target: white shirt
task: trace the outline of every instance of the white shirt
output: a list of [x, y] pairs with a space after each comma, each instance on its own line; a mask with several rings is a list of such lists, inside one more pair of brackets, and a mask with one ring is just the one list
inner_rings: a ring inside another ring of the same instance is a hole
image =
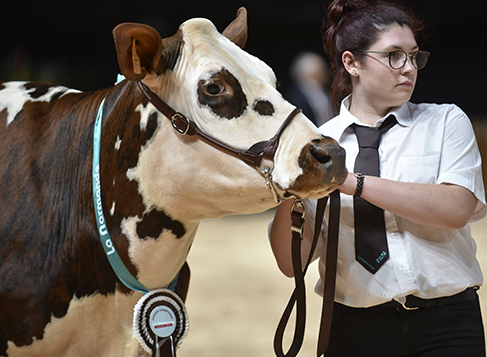
[[[470, 224], [461, 229], [439, 229], [419, 225], [386, 211], [385, 220], [390, 257], [374, 276], [355, 261], [354, 234], [353, 197], [341, 193], [341, 209], [336, 301], [352, 307], [368, 307], [394, 300], [404, 303], [407, 295], [411, 294], [421, 298], [433, 298], [453, 295], [469, 287], [482, 284], [483, 276], [476, 256], [476, 244], [471, 235]], [[480, 155], [470, 121], [463, 111], [454, 105], [418, 104], [407, 103], [392, 111], [375, 125], [380, 125], [389, 114], [394, 114], [398, 123], [382, 136], [379, 150], [381, 177], [397, 181], [434, 184], [449, 183], [462, 186], [473, 192], [479, 200], [471, 221], [479, 220], [485, 216], [486, 206]], [[358, 153], [358, 143], [351, 124], [362, 124], [348, 110], [350, 96], [342, 102], [340, 114], [319, 128], [322, 134], [335, 138], [346, 151], [346, 164], [348, 171], [353, 172], [355, 159]], [[325, 264], [324, 260], [325, 252], [324, 236], [327, 230], [328, 206], [316, 254], [323, 257], [319, 263], [320, 277], [324, 277]], [[316, 208], [316, 200], [305, 200], [308, 228], [312, 230]], [[320, 278], [315, 290], [321, 295], [323, 288]]]

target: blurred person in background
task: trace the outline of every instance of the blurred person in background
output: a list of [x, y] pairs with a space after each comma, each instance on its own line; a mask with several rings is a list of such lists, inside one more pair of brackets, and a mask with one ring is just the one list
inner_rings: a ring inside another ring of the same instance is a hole
[[298, 55], [291, 65], [290, 73], [293, 85], [287, 92], [285, 96], [287, 100], [298, 107], [302, 108], [304, 113], [315, 125], [319, 127], [330, 119], [335, 116], [329, 95], [327, 82], [329, 77], [328, 75], [329, 69], [327, 64], [323, 57], [313, 52], [305, 52]]

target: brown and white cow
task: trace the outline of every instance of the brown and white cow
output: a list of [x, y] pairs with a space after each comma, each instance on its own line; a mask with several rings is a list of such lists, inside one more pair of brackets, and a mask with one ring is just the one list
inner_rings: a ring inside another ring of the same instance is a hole
[[[127, 79], [111, 88], [91, 93], [84, 93], [58, 86], [37, 83], [13, 82], [0, 84], [0, 356], [145, 356], [132, 330], [132, 310], [142, 294], [123, 287], [110, 267], [97, 233], [92, 195], [93, 129], [99, 106], [104, 98], [100, 164], [102, 203], [108, 228], [117, 250], [128, 269], [150, 290], [167, 286], [184, 264], [200, 221], [229, 214], [262, 212], [276, 204], [262, 174], [251, 165], [193, 136], [180, 135], [166, 118], [144, 96], [136, 82], [141, 81], [168, 104], [194, 121], [201, 131], [233, 148], [246, 149], [256, 142], [267, 140], [273, 136], [294, 107], [283, 99], [276, 89], [276, 76], [265, 63], [243, 51], [247, 30], [245, 9], [241, 9], [237, 18], [221, 35], [207, 19], [193, 19], [185, 22], [173, 37], [162, 39], [155, 30], [145, 25], [125, 24], [116, 28], [114, 34], [121, 71]], [[345, 179], [344, 152], [333, 140], [321, 136], [305, 115], [298, 114], [283, 132], [273, 163], [264, 159], [261, 168], [274, 166], [273, 183], [280, 196], [317, 197], [326, 195]]]

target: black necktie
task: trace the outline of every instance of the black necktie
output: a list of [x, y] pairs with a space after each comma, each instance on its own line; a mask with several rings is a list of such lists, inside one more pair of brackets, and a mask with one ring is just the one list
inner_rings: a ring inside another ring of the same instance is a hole
[[[385, 229], [384, 213], [382, 209], [368, 202], [360, 197], [354, 197], [355, 237], [355, 242], [356, 260], [374, 275], [389, 257], [389, 253]], [[384, 133], [397, 123], [394, 116], [390, 115], [379, 128], [352, 125], [355, 131], [359, 145], [359, 152], [356, 158], [354, 172], [360, 172], [364, 175], [380, 176], [379, 156], [378, 152], [381, 136]]]

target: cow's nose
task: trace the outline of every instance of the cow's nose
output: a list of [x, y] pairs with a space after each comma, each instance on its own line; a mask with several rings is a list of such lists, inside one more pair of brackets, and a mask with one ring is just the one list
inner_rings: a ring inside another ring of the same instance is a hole
[[347, 171], [345, 168], [345, 160], [346, 154], [344, 149], [334, 140], [328, 137], [323, 136], [323, 137], [312, 140], [309, 150], [311, 157], [315, 159], [320, 169], [326, 171], [325, 180], [332, 180], [341, 183], [346, 179]]
[[317, 139], [313, 140], [313, 144], [310, 148], [310, 152], [311, 154], [320, 164], [325, 165], [331, 162], [333, 153], [329, 150], [331, 147], [331, 145], [327, 143], [328, 144], [323, 144], [322, 145], [321, 140]]
[[332, 139], [328, 137], [323, 137], [320, 139], [316, 139], [312, 141], [313, 144], [310, 148], [311, 155], [321, 164], [325, 165], [330, 164], [332, 160], [344, 161], [345, 157], [345, 150], [340, 146]]

